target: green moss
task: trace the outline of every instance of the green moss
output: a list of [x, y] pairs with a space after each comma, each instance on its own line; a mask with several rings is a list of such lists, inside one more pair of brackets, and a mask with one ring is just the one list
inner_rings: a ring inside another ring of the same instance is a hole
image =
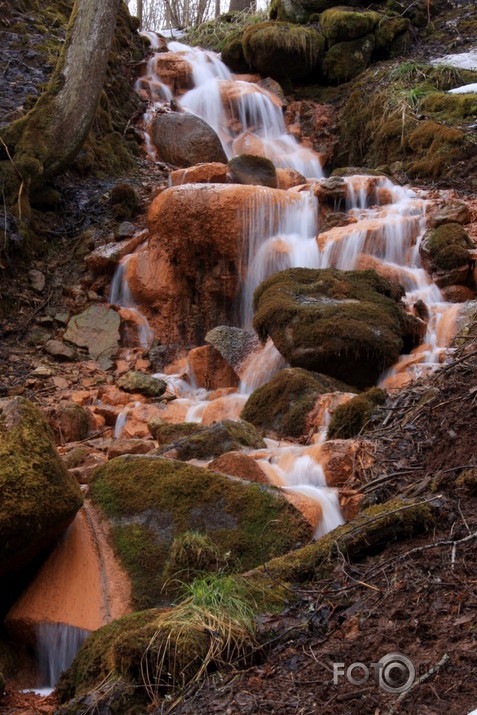
[[279, 372], [267, 383], [253, 392], [244, 406], [241, 417], [258, 427], [271, 431], [281, 437], [302, 437], [305, 431], [307, 417], [313, 408], [320, 394], [337, 391], [353, 391], [349, 387], [331, 378], [306, 371], [300, 368], [287, 368]]
[[456, 223], [448, 223], [440, 226], [429, 233], [424, 239], [422, 248], [429, 256], [434, 268], [438, 270], [450, 270], [467, 264], [469, 259], [468, 249], [473, 248], [473, 244], [469, 237], [460, 224]]
[[379, 276], [373, 271], [348, 271], [303, 269], [299, 268], [276, 273], [261, 284], [255, 292], [253, 306], [255, 312], [254, 327], [263, 342], [269, 335], [280, 352], [291, 365], [320, 372], [360, 387], [365, 387], [375, 382], [381, 370], [395, 362], [407, 339], [416, 342], [412, 316], [408, 317], [399, 301], [403, 294], [403, 288]]
[[257, 449], [265, 446], [262, 437], [253, 425], [244, 421], [224, 420], [208, 427], [204, 427], [195, 433], [182, 437], [165, 447], [159, 449], [158, 453], [168, 452], [173, 450], [177, 458], [185, 461], [193, 459], [208, 459], [219, 456], [227, 452], [240, 450], [244, 448]]
[[410, 34], [409, 36], [410, 21], [406, 18], [399, 16], [382, 16], [377, 23], [375, 31], [376, 45], [376, 50], [377, 54], [385, 57], [394, 56], [403, 53], [410, 43]]
[[76, 481], [66, 470], [55, 449], [53, 435], [42, 414], [30, 401], [20, 398], [0, 400], [0, 492], [2, 496], [0, 503], [0, 573], [22, 567], [51, 542], [73, 519], [82, 502], [81, 492]]
[[433, 92], [425, 97], [421, 103], [420, 108], [425, 115], [429, 116], [438, 121], [443, 121], [449, 124], [459, 123], [465, 120], [471, 120], [477, 116], [477, 98], [475, 94], [449, 94], [437, 92]]
[[91, 499], [101, 507], [111, 522], [114, 547], [132, 579], [133, 599], [136, 607], [167, 602], [169, 598], [161, 591], [167, 576], [164, 570], [174, 538], [192, 530], [208, 535], [222, 555], [230, 551], [231, 563], [240, 563], [244, 569], [250, 568], [273, 555], [286, 552], [298, 541], [305, 542], [311, 535], [311, 528], [301, 515], [274, 489], [217, 474], [210, 470], [156, 457], [120, 457], [109, 462], [95, 471], [91, 485]]
[[241, 35], [230, 39], [224, 46], [221, 53], [221, 59], [229, 68], [232, 72], [239, 73], [243, 73], [248, 70], [248, 66], [244, 56]]
[[378, 13], [370, 11], [368, 12], [364, 11], [360, 12], [349, 8], [341, 7], [325, 10], [322, 14], [320, 20], [323, 32], [330, 47], [336, 43], [352, 41], [365, 36], [373, 32], [381, 17]]
[[370, 34], [352, 41], [342, 42], [333, 45], [328, 51], [323, 61], [322, 67], [323, 73], [327, 81], [332, 84], [338, 84], [349, 81], [360, 74], [368, 67], [375, 44], [375, 40], [374, 35]]
[[262, 74], [280, 80], [304, 80], [317, 71], [322, 56], [325, 48], [325, 39], [319, 32], [312, 28], [307, 28], [289, 23], [275, 22], [269, 22], [251, 26], [245, 31], [242, 41], [245, 59], [253, 67]]
[[220, 553], [217, 546], [212, 540], [209, 535], [194, 531], [187, 531], [175, 538], [171, 545], [169, 557], [164, 570], [165, 588], [168, 592], [180, 591], [186, 583], [189, 583], [202, 572], [216, 571], [220, 565], [225, 563]]
[[374, 426], [373, 417], [376, 413], [376, 407], [385, 402], [386, 397], [386, 393], [382, 390], [378, 388], [372, 388], [371, 390], [355, 397], [345, 404], [338, 407], [333, 414], [328, 428], [327, 439], [346, 439], [353, 438], [370, 429]]

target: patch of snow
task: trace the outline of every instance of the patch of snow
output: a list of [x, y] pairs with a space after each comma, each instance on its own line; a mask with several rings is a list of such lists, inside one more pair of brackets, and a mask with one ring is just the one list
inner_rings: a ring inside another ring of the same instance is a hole
[[448, 55], [432, 60], [430, 64], [437, 65], [445, 65], [468, 70], [477, 70], [477, 47], [468, 52]]
[[473, 83], [449, 90], [449, 92], [447, 93], [456, 94], [477, 93], [477, 83]]

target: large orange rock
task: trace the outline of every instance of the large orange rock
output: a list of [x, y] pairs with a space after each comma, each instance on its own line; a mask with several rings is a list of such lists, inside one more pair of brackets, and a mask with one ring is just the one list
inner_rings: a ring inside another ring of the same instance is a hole
[[217, 162], [209, 162], [196, 165], [188, 168], [175, 170], [170, 173], [170, 181], [172, 186], [179, 186], [183, 184], [198, 183], [225, 183], [227, 180], [228, 164]]
[[213, 471], [224, 473], [233, 476], [239, 477], [246, 480], [263, 484], [269, 483], [266, 475], [253, 458], [240, 452], [230, 452], [220, 456], [209, 464], [208, 468], [215, 470]]
[[133, 296], [147, 316], [156, 335], [160, 335], [163, 343], [199, 344], [209, 330], [220, 324], [233, 324], [238, 322], [238, 299], [241, 279], [240, 270], [242, 258], [247, 252], [249, 235], [275, 227], [262, 224], [257, 219], [257, 213], [252, 210], [259, 196], [266, 216], [271, 215], [270, 221], [278, 226], [279, 208], [300, 200], [300, 196], [275, 189], [245, 185], [211, 184], [188, 184], [167, 189], [157, 196], [152, 203], [148, 214], [149, 240], [148, 250], [134, 254], [127, 264], [127, 279]]
[[210, 390], [214, 390], [225, 387], [237, 387], [239, 383], [239, 378], [231, 366], [225, 361], [220, 352], [210, 345], [206, 345], [194, 349], [189, 352], [188, 360], [189, 364], [189, 371], [193, 376], [198, 387], [202, 387]]

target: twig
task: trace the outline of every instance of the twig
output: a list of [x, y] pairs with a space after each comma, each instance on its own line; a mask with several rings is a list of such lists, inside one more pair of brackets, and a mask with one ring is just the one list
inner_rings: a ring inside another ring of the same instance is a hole
[[424, 674], [414, 681], [411, 687], [401, 693], [389, 711], [389, 715], [394, 715], [396, 709], [399, 705], [407, 696], [416, 687], [421, 684], [427, 680], [433, 675], [439, 671], [450, 659], [448, 655], [444, 654], [440, 661]]
[[21, 206], [21, 200], [24, 184], [24, 179], [20, 171], [13, 160], [9, 151], [8, 147], [5, 143], [2, 137], [0, 135], [0, 141], [4, 147], [8, 158], [12, 164], [21, 180], [21, 184], [19, 190], [17, 200], [19, 216], [20, 223], [22, 219]]

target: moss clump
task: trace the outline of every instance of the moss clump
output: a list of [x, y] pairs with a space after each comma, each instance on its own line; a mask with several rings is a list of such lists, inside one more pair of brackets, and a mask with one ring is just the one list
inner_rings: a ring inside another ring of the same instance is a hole
[[390, 16], [381, 16], [376, 26], [375, 32], [376, 44], [376, 55], [379, 57], [393, 57], [403, 53], [410, 44], [410, 32], [409, 34], [410, 22], [408, 19], [398, 16], [388, 17]]
[[117, 384], [124, 391], [132, 393], [139, 393], [151, 398], [158, 398], [165, 392], [167, 385], [165, 381], [138, 371], [129, 371], [120, 377]]
[[203, 430], [205, 428], [201, 425], [196, 423], [182, 423], [174, 424], [165, 422], [155, 415], [147, 424], [148, 430], [159, 445], [165, 445], [170, 444], [184, 437], [192, 435]]
[[473, 248], [473, 244], [468, 235], [459, 223], [446, 223], [427, 233], [422, 242], [420, 249], [424, 258], [430, 260], [431, 265], [434, 270], [441, 270], [445, 271], [460, 267], [467, 264], [469, 260], [468, 248]]
[[277, 490], [215, 473], [211, 470], [157, 457], [126, 457], [115, 458], [94, 472], [91, 485], [91, 499], [101, 507], [111, 522], [114, 548], [131, 577], [134, 604], [138, 609], [169, 602], [162, 590], [167, 577], [165, 567], [174, 539], [191, 530], [207, 535], [216, 546], [220, 554], [230, 552], [232, 561], [241, 563], [243, 569], [251, 568], [274, 555], [285, 553], [298, 541], [305, 542], [311, 537], [311, 527]]
[[253, 392], [244, 406], [241, 417], [258, 427], [271, 431], [281, 437], [301, 437], [305, 432], [307, 416], [313, 408], [320, 394], [337, 391], [353, 391], [342, 383], [325, 376], [312, 373], [300, 368], [287, 368], [279, 372], [267, 383]]
[[263, 75], [279, 80], [304, 80], [318, 70], [325, 48], [325, 38], [316, 30], [312, 28], [306, 28], [289, 23], [275, 22], [269, 22], [251, 26], [245, 31], [242, 41], [245, 59], [252, 66]]
[[130, 184], [124, 183], [119, 183], [114, 186], [111, 193], [111, 201], [113, 213], [117, 219], [130, 219], [136, 212], [138, 204], [138, 198], [135, 189]]
[[474, 94], [448, 94], [441, 92], [432, 92], [425, 97], [419, 106], [425, 115], [429, 116], [438, 121], [442, 121], [448, 124], [455, 124], [467, 120], [473, 120], [477, 114], [477, 96]]
[[233, 73], [245, 73], [248, 69], [248, 65], [245, 59], [243, 49], [241, 36], [230, 39], [225, 45], [222, 50], [221, 55], [222, 60]]
[[330, 47], [337, 43], [351, 41], [365, 36], [373, 32], [381, 17], [378, 13], [371, 11], [357, 11], [350, 8], [341, 7], [325, 10], [322, 14], [320, 20], [323, 32]]
[[234, 183], [244, 184], [261, 185], [276, 188], [277, 184], [277, 179], [275, 166], [271, 160], [265, 157], [258, 156], [247, 154], [242, 154], [231, 159], [228, 163], [229, 168], [232, 173], [232, 179]]
[[0, 492], [2, 496], [0, 503], [0, 575], [22, 567], [28, 563], [58, 535], [62, 532], [73, 519], [82, 502], [79, 486], [63, 465], [55, 449], [53, 435], [42, 414], [31, 402], [22, 398], [8, 398], [0, 401]]
[[165, 581], [165, 588], [169, 592], [180, 590], [185, 583], [189, 583], [202, 572], [216, 571], [219, 565], [223, 560], [216, 545], [208, 535], [193, 531], [188, 531], [176, 537], [172, 543], [168, 560], [164, 571]]
[[368, 67], [375, 44], [374, 35], [370, 34], [352, 41], [344, 42], [340, 42], [332, 46], [328, 51], [323, 61], [323, 73], [327, 81], [332, 84], [338, 84], [349, 81], [361, 73]]
[[378, 405], [384, 404], [386, 397], [386, 393], [382, 390], [378, 388], [374, 388], [364, 393], [353, 398], [345, 404], [338, 407], [334, 413], [331, 419], [327, 435], [329, 439], [346, 439], [355, 437], [368, 430], [373, 426], [373, 418], [376, 413], [376, 409]]
[[265, 446], [262, 437], [253, 425], [244, 421], [223, 420], [188, 436], [182, 437], [165, 447], [158, 449], [159, 453], [174, 451], [174, 456], [185, 461], [193, 459], [207, 459], [219, 456], [227, 452], [240, 450], [244, 448], [257, 449]]
[[261, 340], [271, 337], [278, 350], [293, 367], [301, 367], [328, 375], [358, 387], [366, 387], [375, 383], [381, 371], [395, 362], [405, 343], [416, 344], [418, 339], [418, 321], [406, 313], [400, 301], [403, 294], [403, 288], [380, 277], [374, 270], [360, 271], [318, 270], [301, 268], [283, 271], [275, 274], [262, 283], [255, 292], [253, 306], [255, 314], [254, 326]]

